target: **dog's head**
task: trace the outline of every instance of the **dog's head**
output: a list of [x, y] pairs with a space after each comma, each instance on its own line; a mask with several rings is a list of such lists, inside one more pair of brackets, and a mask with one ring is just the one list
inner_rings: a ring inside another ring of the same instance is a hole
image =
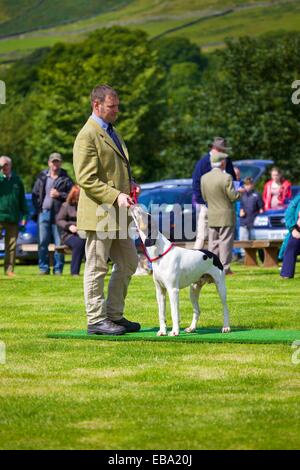
[[155, 245], [156, 241], [158, 237], [158, 228], [156, 223], [151, 215], [144, 210], [141, 206], [137, 205], [130, 206], [129, 212], [132, 216], [134, 220], [137, 225], [142, 240], [146, 247]]

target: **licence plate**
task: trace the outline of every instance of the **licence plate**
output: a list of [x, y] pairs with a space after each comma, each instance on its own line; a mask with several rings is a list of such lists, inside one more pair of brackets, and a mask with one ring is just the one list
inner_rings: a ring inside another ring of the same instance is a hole
[[284, 231], [279, 231], [281, 232], [269, 233], [269, 239], [272, 240], [283, 240], [285, 238], [286, 232]]
[[4, 241], [0, 241], [0, 251], [4, 251], [5, 248]]

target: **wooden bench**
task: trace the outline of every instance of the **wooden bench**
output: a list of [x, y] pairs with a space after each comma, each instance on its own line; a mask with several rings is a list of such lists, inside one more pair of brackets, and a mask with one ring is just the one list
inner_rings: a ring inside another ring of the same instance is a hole
[[277, 254], [278, 256], [278, 251], [282, 243], [282, 240], [258, 240], [240, 241], [236, 240], [234, 243], [234, 248], [243, 248], [245, 251], [245, 255], [244, 264], [247, 266], [257, 266], [257, 250], [262, 249], [264, 253], [264, 257], [263, 266], [268, 268], [271, 267], [278, 267], [278, 261]]
[[[244, 266], [257, 266], [257, 250], [262, 249], [264, 253], [263, 267], [278, 267], [278, 262], [277, 257], [278, 251], [282, 243], [282, 240], [261, 240], [237, 241], [234, 242], [234, 248], [243, 248], [245, 252]], [[50, 262], [53, 266], [54, 251], [65, 254], [71, 254], [71, 249], [65, 245], [56, 246], [53, 244], [49, 244], [48, 249], [49, 250]], [[38, 252], [38, 244], [22, 244], [21, 249], [26, 252]], [[175, 245], [193, 250], [194, 241], [190, 242], [176, 242]], [[207, 248], [207, 244], [205, 244], [205, 248]]]
[[[277, 257], [278, 251], [282, 243], [282, 240], [255, 240], [243, 241], [236, 240], [234, 243], [234, 248], [243, 248], [245, 251], [244, 266], [257, 266], [257, 251], [262, 249], [264, 253], [263, 267], [278, 267], [278, 261]], [[176, 242], [175, 245], [190, 249], [193, 249], [194, 241], [189, 242]], [[204, 247], [207, 249], [207, 242]]]
[[[54, 253], [56, 252], [65, 254], [69, 254], [72, 253], [71, 249], [66, 245], [54, 246], [56, 245], [52, 243], [48, 245], [49, 257], [50, 265], [53, 266], [54, 257]], [[22, 244], [21, 246], [21, 250], [25, 252], [38, 253], [38, 244]]]

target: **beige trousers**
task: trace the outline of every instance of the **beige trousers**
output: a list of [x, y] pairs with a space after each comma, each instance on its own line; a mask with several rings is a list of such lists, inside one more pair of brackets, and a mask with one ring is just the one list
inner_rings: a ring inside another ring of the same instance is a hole
[[[88, 324], [94, 324], [105, 319], [118, 320], [122, 318], [127, 290], [131, 277], [136, 271], [138, 260], [136, 249], [132, 239], [98, 239], [96, 231], [86, 231], [86, 260], [84, 276], [84, 292], [85, 302]], [[112, 272], [108, 287], [107, 298], [105, 300], [104, 291], [104, 280], [108, 270], [108, 258], [112, 259], [113, 265]]]
[[16, 247], [19, 230], [18, 225], [19, 224], [7, 222], [0, 222], [0, 231], [5, 230], [5, 254], [4, 269], [6, 273], [13, 272], [15, 263], [16, 255]]
[[208, 209], [206, 205], [202, 204], [200, 204], [200, 210], [198, 216], [197, 223], [197, 227], [196, 240], [194, 245], [194, 249], [196, 249], [200, 250], [205, 247], [204, 246], [205, 241], [208, 239]]
[[209, 227], [208, 232], [208, 250], [216, 254], [219, 258], [224, 267], [225, 273], [230, 270], [230, 265], [232, 258], [232, 252], [234, 241], [234, 226], [229, 226], [225, 227]]

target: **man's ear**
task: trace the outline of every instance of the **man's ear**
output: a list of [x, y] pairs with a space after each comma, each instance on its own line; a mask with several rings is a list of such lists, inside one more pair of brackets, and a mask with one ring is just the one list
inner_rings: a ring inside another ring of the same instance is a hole
[[146, 238], [144, 244], [145, 247], [150, 247], [155, 245], [156, 243], [156, 239]]

